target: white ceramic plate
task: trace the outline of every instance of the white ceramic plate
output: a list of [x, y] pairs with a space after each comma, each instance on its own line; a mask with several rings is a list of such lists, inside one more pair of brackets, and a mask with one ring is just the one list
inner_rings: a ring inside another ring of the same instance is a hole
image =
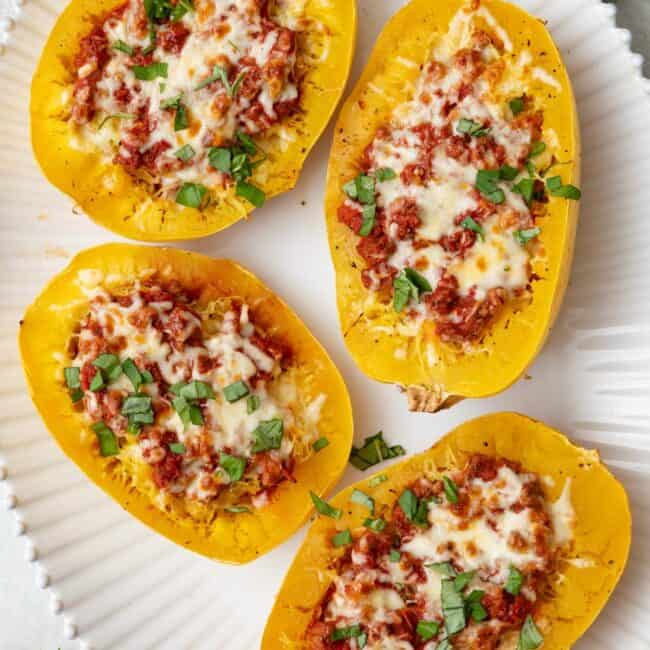
[[[476, 415], [499, 409], [518, 410], [542, 419], [587, 444], [596, 445], [630, 493], [635, 521], [635, 536], [628, 570], [612, 600], [579, 647], [642, 649], [650, 645], [650, 553], [650, 286], [648, 279], [650, 176], [649, 84], [640, 75], [640, 57], [629, 52], [629, 33], [614, 27], [613, 7], [593, 0], [521, 0], [522, 5], [546, 20], [566, 60], [578, 100], [584, 149], [582, 218], [571, 285], [559, 323], [529, 377], [496, 399], [462, 403], [449, 412], [433, 416], [406, 413], [404, 398], [395, 388], [370, 382], [353, 366], [341, 340], [336, 319], [334, 283], [321, 208], [330, 131], [309, 158], [296, 190], [267, 204], [252, 220], [186, 247], [216, 256], [231, 256], [252, 269], [291, 304], [330, 351], [348, 383], [355, 408], [357, 440], [382, 428], [390, 441], [403, 443], [410, 452], [421, 451], [455, 424]], [[0, 62], [0, 293], [3, 307], [0, 311], [0, 444], [8, 505], [13, 509], [39, 584], [50, 591], [53, 611], [61, 613], [65, 635], [80, 638], [82, 648], [126, 650], [247, 649], [256, 647], [274, 596], [303, 533], [253, 564], [242, 567], [221, 566], [172, 545], [130, 517], [85, 478], [58, 449], [39, 420], [25, 391], [15, 343], [17, 324], [24, 307], [78, 249], [116, 238], [78, 213], [71, 201], [45, 182], [31, 156], [27, 115], [29, 83], [37, 57], [64, 0], [26, 0], [26, 5], [6, 4], [4, 11], [17, 19], [0, 23], [13, 29], [0, 37], [6, 44]], [[356, 78], [382, 25], [401, 4], [402, 0], [360, 0], [359, 42], [352, 79]], [[356, 480], [360, 473], [350, 467], [343, 484]]]

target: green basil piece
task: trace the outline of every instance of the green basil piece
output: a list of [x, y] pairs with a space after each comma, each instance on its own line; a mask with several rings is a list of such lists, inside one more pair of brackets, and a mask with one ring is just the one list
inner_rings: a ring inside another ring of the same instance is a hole
[[245, 506], [230, 506], [223, 509], [226, 510], [224, 511], [231, 513], [249, 513], [251, 512], [250, 508], [249, 508]]
[[265, 193], [257, 187], [244, 181], [238, 181], [236, 187], [236, 195], [245, 199], [257, 208], [261, 207], [265, 203], [266, 197]]
[[514, 236], [518, 243], [523, 246], [533, 239], [537, 238], [541, 233], [540, 228], [536, 227], [535, 228], [518, 230], [513, 233]]
[[178, 149], [174, 154], [174, 156], [184, 162], [186, 162], [190, 160], [194, 157], [196, 152], [190, 144], [186, 144]]
[[381, 518], [375, 518], [377, 519], [370, 518], [366, 518], [363, 523], [364, 527], [365, 527], [376, 532], [382, 532], [386, 526], [386, 521]]
[[375, 225], [376, 205], [364, 205], [362, 209], [362, 224], [358, 232], [359, 236], [366, 237], [371, 233]]
[[260, 396], [252, 394], [247, 397], [247, 414], [251, 414], [259, 408], [260, 404]]
[[455, 504], [458, 502], [458, 489], [456, 485], [451, 478], [447, 476], [443, 476], [443, 482], [444, 492], [447, 499], [450, 503]]
[[130, 415], [140, 413], [144, 413], [150, 411], [152, 407], [152, 401], [151, 396], [139, 394], [131, 395], [124, 398], [121, 407], [121, 415]]
[[96, 373], [90, 383], [89, 387], [91, 391], [96, 392], [102, 390], [105, 386], [104, 379], [101, 370], [97, 369]]
[[232, 158], [232, 153], [230, 149], [221, 147], [210, 147], [208, 154], [209, 164], [216, 169], [224, 173], [229, 174], [231, 173]]
[[246, 459], [224, 453], [221, 453], [219, 463], [220, 465], [228, 475], [232, 483], [238, 481], [243, 477], [246, 466]]
[[[203, 381], [194, 380], [190, 382], [179, 386], [177, 394], [187, 400], [215, 399], [215, 394], [211, 386]], [[173, 388], [179, 385], [175, 385]]]
[[532, 158], [538, 156], [546, 150], [546, 146], [544, 142], [540, 141], [536, 141], [531, 143], [531, 147], [529, 155], [529, 158]]
[[358, 198], [357, 191], [356, 179], [352, 179], [343, 185], [343, 190], [347, 196], [351, 199], [355, 200]]
[[119, 39], [112, 44], [112, 49], [122, 52], [132, 57], [135, 52], [134, 48], [128, 45], [127, 43], [120, 39]]
[[342, 515], [342, 510], [337, 508], [332, 507], [332, 506], [312, 491], [310, 491], [310, 496], [315, 508], [319, 514], [335, 519], [340, 519]]
[[258, 147], [250, 136], [245, 133], [241, 131], [237, 131], [236, 136], [242, 147], [246, 153], [252, 156], [258, 151]]
[[131, 68], [136, 78], [137, 79], [143, 81], [151, 81], [159, 77], [162, 78], [167, 78], [168, 74], [168, 64], [163, 62], [156, 62], [145, 66], [136, 65]]
[[64, 377], [67, 388], [73, 389], [80, 388], [80, 367], [65, 367], [64, 370]]
[[576, 186], [569, 184], [566, 185], [562, 184], [561, 176], [553, 176], [555, 177], [548, 178], [546, 182], [547, 187], [551, 195], [572, 200], [579, 200], [581, 197], [581, 192]]
[[469, 571], [458, 574], [454, 579], [454, 585], [458, 592], [462, 592], [472, 580], [476, 576], [476, 571]]
[[314, 452], [318, 452], [326, 447], [330, 444], [330, 442], [327, 437], [322, 437], [318, 439], [311, 445], [314, 451]]
[[530, 205], [533, 197], [533, 193], [535, 180], [536, 179], [528, 177], [530, 178], [523, 178], [516, 184], [512, 186], [513, 192], [520, 194], [523, 198], [527, 205]]
[[388, 476], [385, 474], [380, 474], [368, 480], [368, 486], [372, 488], [373, 487], [375, 487], [388, 480]]
[[523, 581], [523, 574], [515, 567], [512, 565], [509, 567], [509, 571], [504, 589], [509, 593], [515, 596], [517, 596], [520, 592]]
[[185, 130], [189, 127], [189, 120], [186, 106], [180, 102], [176, 107], [176, 110], [174, 124], [174, 132]]
[[475, 137], [482, 137], [487, 135], [490, 131], [489, 127], [485, 127], [481, 124], [477, 123], [470, 119], [462, 118], [458, 122], [456, 127], [457, 133], [468, 135]]
[[337, 548], [351, 544], [353, 540], [350, 530], [346, 529], [338, 533], [331, 538], [332, 545]]
[[136, 119], [137, 116], [132, 114], [121, 112], [117, 112], [119, 113], [110, 114], [104, 117], [97, 127], [98, 130], [101, 130], [105, 124], [109, 121], [113, 119]]
[[189, 183], [185, 182], [176, 195], [176, 202], [184, 206], [197, 209], [201, 207], [205, 196], [208, 191], [206, 187], [198, 183]]
[[510, 181], [515, 179], [519, 172], [518, 169], [509, 165], [505, 164], [499, 168], [499, 177], [504, 180]]
[[481, 240], [485, 240], [485, 235], [483, 227], [471, 217], [469, 216], [464, 218], [460, 224], [462, 228], [469, 230], [474, 231]]
[[430, 621], [420, 620], [416, 627], [416, 633], [422, 640], [427, 641], [431, 639], [437, 635], [440, 627], [439, 621]]
[[186, 453], [186, 448], [184, 444], [179, 442], [169, 443], [169, 448], [171, 452], [177, 455], [182, 455]]
[[389, 558], [390, 562], [395, 563], [399, 562], [401, 558], [401, 553], [395, 549], [391, 549], [389, 553]]
[[539, 630], [536, 626], [532, 617], [528, 615], [521, 630], [517, 646], [517, 650], [536, 650], [536, 648], [540, 647], [543, 642], [543, 637]]
[[415, 494], [408, 488], [403, 491], [398, 500], [398, 503], [407, 518], [411, 521], [415, 518], [417, 511], [419, 500]]
[[102, 421], [92, 424], [91, 426], [97, 437], [99, 443], [100, 453], [103, 457], [111, 456], [119, 454], [119, 447], [117, 438], [112, 430]]
[[499, 169], [483, 170], [478, 170], [475, 183], [476, 189], [487, 199], [496, 204], [502, 204], [505, 200], [505, 195], [502, 189], [499, 188], [497, 184], [501, 177]]
[[339, 628], [335, 628], [331, 633], [330, 637], [331, 641], [338, 641], [355, 638], [359, 637], [362, 633], [361, 627], [358, 623], [347, 627]]
[[516, 97], [509, 101], [509, 106], [512, 112], [515, 116], [522, 112], [525, 108], [523, 95], [522, 97]]
[[73, 404], [74, 404], [82, 400], [84, 396], [84, 391], [80, 388], [73, 388], [75, 389], [70, 389], [69, 392], [70, 398]]
[[249, 389], [246, 383], [240, 380], [231, 384], [227, 386], [223, 389], [223, 393], [226, 400], [230, 403], [236, 402], [249, 394]]
[[463, 597], [456, 589], [453, 580], [443, 579], [441, 585], [441, 596], [442, 608], [446, 632], [450, 636], [463, 630], [466, 626], [465, 605]]
[[257, 453], [273, 449], [279, 449], [281, 445], [283, 434], [283, 421], [278, 418], [274, 418], [266, 421], [262, 421], [252, 433], [255, 440], [251, 453]]
[[375, 179], [371, 176], [365, 174], [361, 174], [355, 179], [356, 187], [357, 200], [362, 203], [368, 205], [375, 203]]
[[192, 0], [178, 0], [177, 4], [173, 8], [170, 13], [170, 17], [173, 22], [177, 22], [187, 13], [194, 10], [194, 6]]
[[452, 579], [457, 576], [457, 572], [453, 567], [450, 562], [439, 562], [437, 563], [424, 564], [426, 568], [429, 568], [434, 570], [441, 575]]
[[397, 175], [393, 169], [389, 168], [380, 168], [375, 171], [375, 177], [378, 182], [383, 182], [395, 179]]
[[375, 508], [375, 504], [373, 499], [362, 491], [355, 488], [352, 493], [350, 497], [350, 501], [357, 504], [366, 507], [374, 516]]
[[350, 462], [353, 466], [362, 471], [385, 460], [404, 455], [406, 452], [401, 445], [388, 446], [383, 438], [383, 432], [379, 432], [372, 436], [366, 437], [362, 446], [357, 448], [353, 446], [350, 455]]

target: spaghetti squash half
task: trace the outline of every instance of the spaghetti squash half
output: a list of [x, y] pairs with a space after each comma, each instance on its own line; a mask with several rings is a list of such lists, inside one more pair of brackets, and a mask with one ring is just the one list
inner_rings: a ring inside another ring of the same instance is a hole
[[354, 49], [356, 26], [356, 4], [344, 0], [73, 0], [58, 20], [44, 48], [32, 84], [30, 108], [32, 142], [35, 155], [48, 180], [73, 198], [93, 220], [121, 235], [141, 240], [157, 241], [198, 238], [230, 226], [264, 203], [265, 199], [293, 188], [304, 160], [330, 118], [345, 85]]
[[327, 355], [293, 312], [254, 276], [236, 264], [178, 250], [111, 244], [83, 251], [46, 288], [26, 312], [20, 331], [20, 347], [29, 389], [40, 414], [61, 448], [94, 482], [140, 520], [176, 543], [209, 557], [236, 564], [250, 561], [284, 541], [301, 525], [313, 507], [309, 491], [321, 495], [334, 485], [347, 463], [352, 437], [351, 407], [343, 380]]
[[562, 435], [541, 423], [513, 413], [499, 413], [472, 420], [451, 431], [429, 450], [390, 467], [340, 492], [312, 527], [288, 574], [268, 622], [262, 649], [396, 650], [472, 648], [478, 650], [501, 648], [564, 650], [570, 647], [589, 627], [609, 598], [626, 564], [631, 536], [631, 521], [626, 492], [600, 461], [596, 451], [575, 447]]
[[339, 116], [328, 171], [326, 210], [331, 251], [335, 268], [340, 322], [348, 348], [360, 368], [373, 379], [407, 386], [411, 410], [434, 411], [466, 397], [482, 397], [500, 392], [521, 376], [540, 350], [558, 312], [569, 275], [580, 194], [578, 128], [571, 84], [558, 52], [542, 22], [502, 0], [449, 1], [413, 0], [388, 23], [378, 40], [364, 73]]

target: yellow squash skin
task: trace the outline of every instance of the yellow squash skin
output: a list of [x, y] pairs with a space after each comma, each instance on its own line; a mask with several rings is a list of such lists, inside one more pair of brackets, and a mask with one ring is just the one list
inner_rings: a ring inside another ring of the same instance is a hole
[[[253, 205], [235, 195], [234, 188], [211, 191], [213, 201], [203, 210], [183, 207], [173, 201], [153, 197], [144, 185], [136, 182], [119, 166], [103, 160], [99, 152], [85, 152], [71, 146], [73, 128], [67, 119], [66, 90], [73, 79], [71, 66], [80, 38], [90, 30], [92, 16], [100, 16], [125, 0], [72, 0], [58, 20], [45, 46], [32, 81], [30, 107], [32, 145], [36, 159], [50, 182], [71, 197], [95, 222], [123, 236], [144, 241], [165, 241], [199, 238], [219, 231], [246, 217], [253, 209]], [[293, 188], [306, 157], [327, 124], [344, 89], [354, 51], [356, 32], [356, 4], [354, 0], [295, 0], [296, 6], [303, 6], [308, 29], [299, 36], [298, 70], [302, 97], [299, 112], [270, 129], [255, 142], [268, 153], [268, 160], [257, 169], [251, 181], [263, 190], [269, 198]]]
[[[312, 509], [309, 489], [323, 495], [337, 482], [347, 462], [352, 440], [352, 418], [349, 397], [343, 380], [324, 350], [290, 308], [249, 272], [231, 261], [214, 259], [176, 249], [116, 244], [110, 244], [86, 250], [75, 257], [67, 268], [52, 280], [26, 312], [20, 330], [19, 343], [28, 386], [33, 400], [46, 425], [64, 452], [101, 488], [130, 513], [167, 538], [197, 553], [226, 562], [240, 564], [253, 560], [284, 541], [305, 521]], [[148, 270], [155, 270], [161, 278], [172, 277], [188, 288], [200, 288], [211, 296], [236, 296], [247, 302], [257, 323], [268, 333], [290, 343], [301, 389], [311, 400], [323, 392], [327, 395], [319, 423], [319, 431], [330, 440], [330, 445], [296, 466], [296, 483], [285, 482], [280, 486], [271, 503], [253, 513], [224, 513], [207, 526], [198, 526], [189, 521], [179, 521], [152, 505], [150, 498], [118, 478], [111, 458], [101, 458], [92, 448], [94, 435], [84, 423], [82, 415], [74, 410], [61, 377], [62, 355], [74, 327], [87, 311], [88, 302], [79, 285], [80, 272], [98, 272], [107, 277], [134, 278]]]
[[[524, 306], [507, 305], [473, 353], [462, 354], [442, 344], [435, 335], [432, 323], [425, 323], [417, 337], [406, 338], [398, 327], [407, 323], [407, 316], [395, 313], [391, 305], [369, 300], [369, 291], [362, 285], [360, 271], [365, 265], [355, 248], [359, 238], [337, 218], [337, 209], [344, 200], [343, 184], [358, 174], [363, 151], [372, 140], [378, 127], [387, 123], [395, 107], [411, 99], [421, 64], [429, 60], [432, 46], [447, 33], [450, 20], [466, 3], [459, 0], [413, 0], [391, 19], [379, 37], [364, 72], [342, 110], [338, 120], [328, 170], [325, 208], [331, 253], [335, 269], [340, 325], [349, 351], [362, 371], [373, 379], [409, 387], [409, 407], [413, 410], [435, 411], [468, 397], [479, 398], [499, 393], [519, 378], [539, 353], [557, 315], [569, 277], [578, 213], [578, 202], [550, 197], [547, 215], [540, 220], [542, 244], [547, 256], [533, 264], [533, 271], [543, 279], [532, 283], [533, 301]], [[523, 50], [531, 52], [532, 63], [554, 77], [562, 87], [559, 91], [530, 77], [527, 91], [539, 101], [544, 112], [544, 129], [553, 129], [558, 137], [557, 157], [568, 164], [554, 168], [566, 183], [579, 183], [579, 134], [575, 104], [570, 82], [559, 53], [542, 22], [517, 7], [501, 0], [482, 0], [481, 5], [507, 33], [513, 45], [512, 59], [516, 61]]]
[[553, 479], [544, 483], [545, 495], [552, 502], [561, 495], [566, 479], [571, 478], [571, 500], [575, 515], [574, 543], [569, 556], [588, 559], [587, 566], [562, 561], [561, 574], [554, 584], [555, 598], [542, 604], [539, 617], [544, 636], [544, 650], [563, 650], [571, 647], [592, 623], [607, 601], [622, 574], [627, 560], [631, 538], [631, 516], [625, 490], [599, 460], [597, 451], [577, 448], [562, 434], [537, 421], [515, 413], [504, 412], [488, 415], [466, 422], [445, 436], [429, 450], [380, 471], [389, 478], [374, 488], [368, 488], [369, 476], [339, 493], [330, 503], [344, 510], [339, 521], [321, 517], [313, 524], [286, 577], [266, 627], [262, 650], [296, 650], [303, 647], [300, 639], [331, 579], [326, 570], [330, 562], [341, 550], [333, 549], [329, 539], [340, 530], [360, 528], [368, 510], [348, 501], [355, 486], [373, 497], [380, 513], [384, 505], [392, 505], [403, 489], [424, 473], [437, 477], [446, 469], [463, 466], [468, 456], [477, 453], [503, 457], [521, 463], [524, 469]]

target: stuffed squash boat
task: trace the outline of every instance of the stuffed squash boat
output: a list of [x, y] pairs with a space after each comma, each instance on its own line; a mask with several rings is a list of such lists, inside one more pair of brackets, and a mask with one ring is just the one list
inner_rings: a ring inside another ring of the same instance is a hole
[[470, 2], [414, 0], [388, 23], [377, 43], [363, 75], [343, 109], [337, 125], [328, 173], [326, 208], [330, 245], [336, 272], [340, 322], [348, 348], [361, 369], [372, 378], [408, 387], [409, 406], [414, 410], [434, 411], [465, 397], [480, 397], [500, 392], [520, 376], [538, 353], [559, 309], [569, 274], [577, 216], [579, 159], [577, 122], [572, 89], [560, 56], [542, 22], [510, 4], [496, 0]]
[[234, 263], [178, 250], [112, 244], [81, 252], [50, 284], [27, 311], [21, 325], [20, 347], [31, 397], [61, 448], [91, 479], [133, 515], [173, 541], [206, 556], [233, 563], [248, 562], [285, 540], [305, 520], [312, 508], [310, 491], [320, 496], [335, 484], [347, 462], [352, 438], [351, 408], [345, 385], [328, 356], [292, 311], [255, 277]]
[[564, 650], [570, 647], [594, 620], [612, 592], [624, 568], [630, 544], [631, 519], [625, 490], [599, 461], [598, 452], [575, 447], [563, 435], [538, 422], [513, 413], [487, 415], [459, 426], [429, 450], [349, 487], [334, 498], [311, 529], [286, 578], [266, 628], [262, 650], [305, 648], [311, 650], [434, 650], [502, 648]]
[[307, 153], [325, 127], [345, 85], [354, 48], [357, 5], [347, 0], [239, 0], [73, 0], [58, 20], [41, 56], [32, 84], [30, 111], [33, 149], [48, 180], [72, 197], [93, 220], [120, 234], [137, 239], [155, 241], [202, 237], [231, 225], [273, 196], [293, 188]]

